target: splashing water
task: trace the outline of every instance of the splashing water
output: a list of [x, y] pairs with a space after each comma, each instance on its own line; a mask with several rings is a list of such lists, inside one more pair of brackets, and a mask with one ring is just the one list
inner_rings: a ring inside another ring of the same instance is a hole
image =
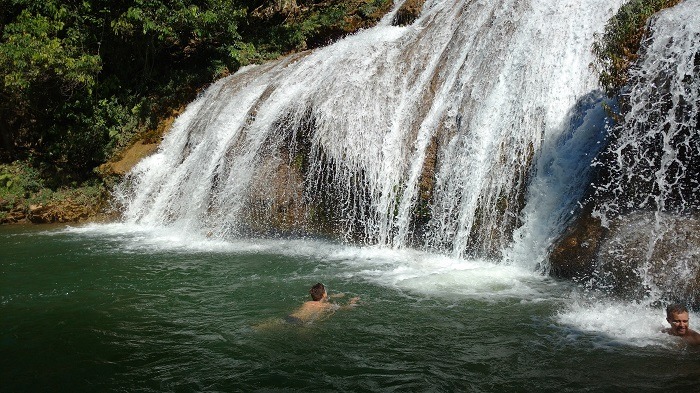
[[[157, 153], [140, 162], [128, 176], [117, 197], [124, 208], [124, 222], [70, 228], [65, 232], [2, 234], [0, 302], [3, 307], [3, 370], [10, 389], [26, 391], [41, 386], [111, 390], [278, 390], [295, 385], [330, 390], [411, 390], [556, 391], [621, 389], [644, 391], [662, 386], [692, 391], [700, 380], [695, 349], [679, 348], [679, 339], [660, 332], [667, 324], [658, 304], [607, 298], [586, 287], [544, 276], [548, 246], [568, 222], [589, 182], [590, 164], [604, 144], [606, 115], [595, 77], [589, 69], [593, 36], [624, 0], [427, 1], [420, 19], [408, 27], [390, 26], [391, 13], [377, 27], [360, 32], [329, 47], [246, 68], [210, 87], [179, 117]], [[700, 222], [673, 217], [660, 223], [661, 213], [629, 222], [604, 250], [619, 260], [637, 261], [661, 253], [663, 262], [680, 261], [665, 280], [670, 283], [698, 271], [698, 251], [684, 246], [700, 238]], [[279, 319], [303, 301], [303, 289], [317, 280], [362, 299], [361, 309], [335, 315], [317, 328], [252, 332], [264, 318]], [[667, 52], [651, 64], [686, 64], [673, 56], [684, 39], [678, 29], [697, 30], [698, 1], [687, 1], [656, 19], [654, 30], [665, 43], [648, 42], [645, 58]], [[679, 195], [686, 209], [694, 203], [673, 189], [695, 165], [680, 166], [669, 152], [658, 172], [658, 196], [668, 211], [668, 195]], [[335, 234], [357, 243], [350, 245], [302, 237], [260, 238], [275, 231], [297, 234]], [[690, 111], [662, 124], [664, 132], [672, 130], [686, 114], [697, 119], [697, 96], [673, 96]], [[670, 246], [650, 252], [643, 245], [658, 244], [660, 233]], [[691, 135], [675, 158], [698, 147]], [[661, 277], [649, 264], [640, 270], [644, 275]], [[688, 78], [688, 91], [697, 93], [697, 78]], [[616, 244], [626, 244], [635, 253], [627, 257]], [[622, 166], [616, 174], [637, 173]], [[700, 315], [690, 312], [694, 329]], [[662, 110], [648, 119], [663, 119]]]
[[[172, 226], [188, 232], [228, 237], [271, 226], [305, 232], [323, 220], [339, 235], [368, 244], [400, 248], [417, 245], [456, 257], [471, 256], [499, 257], [512, 238], [512, 231], [521, 224], [520, 211], [523, 207], [534, 160], [542, 156], [542, 147], [566, 132], [578, 100], [596, 88], [596, 78], [589, 69], [593, 35], [622, 2], [530, 1], [505, 0], [492, 2], [462, 1], [428, 1], [419, 20], [407, 27], [390, 26], [391, 14], [377, 27], [360, 32], [325, 48], [242, 70], [210, 87], [176, 122], [157, 153], [141, 162], [130, 174], [119, 197], [126, 221], [147, 226]], [[561, 202], [552, 200], [549, 208], [562, 210]], [[532, 267], [539, 257], [524, 257]], [[425, 212], [423, 221], [414, 218]]]
[[700, 120], [700, 82], [697, 77], [700, 72], [699, 58], [700, 48], [700, 1], [690, 0], [657, 14], [651, 21], [649, 27], [650, 34], [642, 45], [642, 54], [630, 73], [630, 78], [625, 95], [629, 108], [622, 123], [615, 129], [615, 139], [608, 150], [609, 162], [603, 163], [611, 173], [606, 184], [599, 185], [603, 193], [609, 193], [614, 196], [599, 208], [599, 216], [606, 220], [631, 210], [655, 210], [659, 212], [690, 213], [700, 210], [700, 171], [700, 134], [696, 131]]
[[[690, 0], [654, 15], [648, 26], [650, 34], [642, 44], [641, 56], [631, 71], [631, 77], [622, 101], [628, 109], [622, 122], [613, 129], [613, 139], [599, 162], [608, 173], [598, 185], [596, 215], [612, 233], [609, 240], [603, 245], [598, 270], [603, 273], [597, 280], [610, 282], [618, 286], [629, 286], [638, 298], [646, 297], [652, 303], [661, 299], [681, 299], [697, 305], [698, 296], [697, 279], [699, 270], [700, 240], [698, 236], [700, 204], [700, 138], [700, 80], [700, 1]], [[619, 266], [630, 266], [635, 278], [621, 277]]]

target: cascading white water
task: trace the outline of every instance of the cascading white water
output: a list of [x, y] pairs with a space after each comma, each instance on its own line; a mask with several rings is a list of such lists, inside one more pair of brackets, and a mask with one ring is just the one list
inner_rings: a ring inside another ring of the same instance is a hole
[[[182, 230], [221, 236], [236, 235], [250, 226], [251, 212], [323, 199], [333, 208], [333, 225], [348, 237], [358, 237], [366, 243], [394, 247], [418, 244], [459, 258], [467, 255], [498, 256], [511, 243], [512, 231], [526, 220], [510, 258], [535, 265], [546, 242], [557, 232], [570, 204], [577, 199], [569, 178], [582, 179], [586, 165], [560, 165], [567, 157], [554, 157], [562, 140], [586, 139], [575, 119], [582, 100], [598, 88], [596, 77], [589, 68], [593, 38], [624, 0], [570, 0], [427, 1], [419, 20], [406, 27], [390, 26], [390, 14], [377, 27], [359, 32], [330, 46], [263, 65], [246, 68], [214, 84], [180, 116], [156, 153], [133, 168], [120, 194], [125, 220], [149, 226], [175, 226]], [[429, 220], [418, 232], [414, 214], [421, 209], [429, 210]], [[303, 211], [302, 222], [319, 213], [311, 209]], [[534, 172], [536, 189], [526, 190]], [[520, 216], [528, 192], [526, 215]]]
[[[613, 139], [598, 162], [608, 173], [598, 185], [595, 214], [611, 231], [610, 239], [604, 244], [598, 263], [599, 281], [612, 281], [614, 287], [637, 281], [636, 290], [652, 302], [659, 299], [684, 299], [698, 304], [697, 279], [700, 275], [700, 231], [700, 132], [700, 79], [700, 0], [687, 0], [674, 7], [660, 12], [651, 19], [648, 28], [650, 33], [642, 45], [640, 58], [632, 68], [625, 95], [629, 109], [621, 123], [613, 129]], [[627, 278], [613, 272], [621, 266], [629, 266]]]
[[697, 77], [700, 71], [700, 2], [696, 0], [687, 0], [672, 8], [658, 13], [650, 22], [648, 39], [642, 45], [642, 55], [630, 72], [630, 80], [625, 94], [629, 101], [629, 108], [622, 123], [616, 130], [615, 140], [608, 150], [611, 160], [602, 162], [611, 173], [609, 183], [599, 186], [614, 196], [608, 203], [600, 207], [599, 215], [604, 218], [635, 209], [644, 210], [652, 209], [661, 212], [696, 212], [700, 210], [700, 184], [698, 168], [700, 161], [700, 136], [697, 131], [700, 114], [700, 81]]

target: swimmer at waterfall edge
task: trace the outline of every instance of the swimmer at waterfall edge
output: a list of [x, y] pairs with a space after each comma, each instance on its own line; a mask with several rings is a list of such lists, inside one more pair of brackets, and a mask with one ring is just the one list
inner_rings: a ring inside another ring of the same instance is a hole
[[678, 336], [682, 338], [691, 345], [700, 345], [700, 333], [697, 332], [689, 328], [689, 313], [687, 308], [679, 303], [668, 305], [666, 311], [667, 317], [666, 319], [672, 327], [663, 329], [662, 331], [674, 336]]
[[302, 306], [292, 313], [285, 317], [286, 322], [294, 324], [304, 324], [318, 319], [321, 317], [330, 315], [330, 313], [340, 309], [345, 309], [353, 307], [359, 299], [359, 297], [354, 297], [349, 300], [348, 304], [344, 306], [340, 306], [329, 301], [330, 298], [344, 297], [342, 293], [329, 296], [323, 284], [317, 283], [309, 290], [312, 300], [305, 302]]

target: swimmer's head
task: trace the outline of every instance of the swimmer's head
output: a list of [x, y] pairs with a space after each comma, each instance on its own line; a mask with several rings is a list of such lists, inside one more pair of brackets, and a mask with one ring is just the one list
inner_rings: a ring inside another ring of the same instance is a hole
[[325, 294], [326, 294], [325, 286], [321, 283], [316, 283], [309, 291], [313, 301], [319, 301], [323, 299]]
[[681, 304], [675, 303], [677, 304], [672, 304], [667, 307], [667, 321], [672, 326], [668, 332], [669, 334], [679, 336], [684, 336], [690, 332], [689, 327], [689, 316], [688, 309]]
[[679, 303], [674, 303], [667, 306], [666, 311], [667, 317], [670, 317], [675, 314], [688, 313], [688, 308], [683, 305]]

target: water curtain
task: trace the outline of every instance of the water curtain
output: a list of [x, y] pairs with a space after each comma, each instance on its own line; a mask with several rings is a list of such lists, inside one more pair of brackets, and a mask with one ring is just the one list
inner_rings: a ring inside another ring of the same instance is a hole
[[533, 0], [476, 1], [472, 0], [428, 1], [420, 17], [411, 26], [391, 26], [392, 14], [387, 15], [378, 26], [358, 32], [330, 46], [261, 65], [248, 67], [212, 85], [179, 117], [156, 153], [139, 163], [128, 176], [120, 194], [126, 221], [149, 226], [172, 226], [196, 233], [221, 237], [286, 234], [326, 234], [355, 242], [396, 248], [419, 247], [457, 257], [475, 256], [500, 258], [513, 243], [514, 233], [523, 250], [545, 248], [580, 193], [570, 188], [589, 164], [570, 165], [555, 153], [568, 144], [567, 151], [576, 152], [585, 141], [573, 142], [593, 104], [587, 104], [598, 88], [596, 76], [590, 68], [592, 39], [623, 1]]
[[603, 245], [598, 262], [598, 282], [613, 287], [624, 287], [634, 297], [682, 299], [698, 305], [700, 284], [700, 177], [700, 79], [700, 0], [689, 0], [655, 15], [649, 22], [648, 35], [642, 45], [640, 57], [632, 69], [629, 82], [623, 94], [624, 119], [611, 130], [611, 141], [597, 162], [603, 174], [597, 184], [595, 213], [610, 230], [611, 235]]

